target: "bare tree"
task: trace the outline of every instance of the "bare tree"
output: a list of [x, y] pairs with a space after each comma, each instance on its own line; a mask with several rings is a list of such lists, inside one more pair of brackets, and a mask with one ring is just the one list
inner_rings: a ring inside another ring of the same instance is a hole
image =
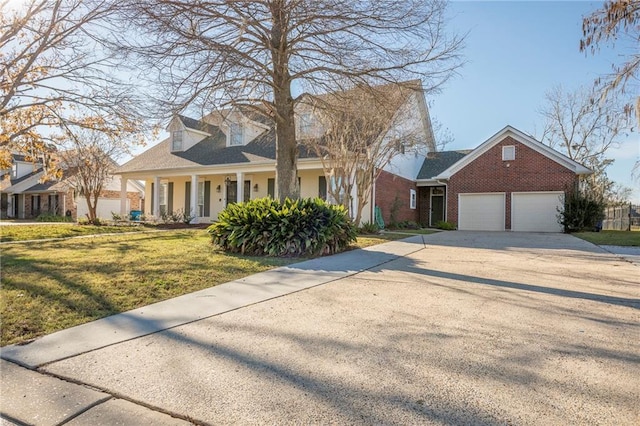
[[364, 207], [369, 203], [374, 183], [384, 168], [398, 155], [418, 152], [424, 154], [433, 148], [433, 142], [425, 132], [424, 127], [412, 125], [406, 121], [411, 117], [409, 109], [409, 96], [423, 96], [419, 82], [414, 81], [403, 84], [392, 84], [371, 88], [363, 86], [330, 95], [306, 97], [301, 106], [302, 111], [311, 110], [321, 124], [318, 128], [312, 130], [319, 138], [302, 138], [303, 143], [318, 156], [322, 162], [324, 173], [328, 180], [328, 193], [334, 201], [345, 206], [349, 211], [356, 225], [360, 224]]
[[540, 112], [546, 120], [545, 128], [541, 140], [548, 145], [558, 150], [574, 160], [592, 169], [594, 173], [584, 180], [585, 190], [599, 199], [606, 201], [609, 196], [613, 194], [614, 182], [607, 177], [606, 170], [615, 161], [606, 156], [609, 150], [618, 146], [620, 138], [629, 127], [628, 117], [623, 113], [624, 105], [614, 96], [609, 96], [600, 102], [594, 98], [594, 92], [583, 88], [571, 93], [564, 92], [561, 87], [557, 87], [546, 94], [546, 106]]
[[119, 143], [118, 139], [109, 138], [102, 132], [85, 130], [73, 135], [73, 148], [58, 153], [60, 163], [65, 170], [65, 178], [74, 189], [87, 200], [89, 220], [93, 222], [97, 221], [97, 206], [99, 198], [105, 186], [110, 180], [117, 165], [115, 159], [119, 158], [125, 151], [126, 147]]
[[69, 141], [69, 134], [83, 128], [93, 129], [123, 138], [138, 134], [143, 126], [133, 88], [116, 77], [118, 72], [113, 65], [114, 55], [103, 49], [94, 39], [101, 26], [114, 12], [113, 7], [103, 0], [30, 0], [17, 6], [6, 0], [0, 2], [0, 129], [0, 169], [10, 164], [12, 151], [27, 154], [33, 162], [42, 162], [51, 176], [55, 172], [52, 152]]
[[[594, 85], [600, 94], [600, 98], [605, 98], [614, 92], [621, 94], [629, 93], [633, 101], [625, 106], [624, 112], [629, 115], [635, 112], [638, 126], [640, 129], [640, 85], [638, 84], [640, 76], [640, 17], [640, 0], [616, 0], [605, 2], [602, 8], [583, 18], [583, 37], [580, 42], [580, 50], [595, 54], [604, 43], [623, 45], [628, 53], [620, 56], [625, 58], [621, 65], [612, 64], [612, 73], [596, 80]], [[640, 172], [640, 159], [634, 164], [634, 173]]]
[[[445, 30], [446, 2], [439, 0], [364, 0], [262, 0], [246, 1], [141, 0], [127, 3], [122, 16], [128, 28], [137, 29], [140, 33], [122, 35], [116, 44], [142, 58], [141, 65], [158, 71], [152, 77], [160, 81], [167, 106], [174, 113], [195, 104], [205, 111], [243, 103], [266, 111], [274, 118], [276, 132], [276, 177], [278, 198], [296, 197], [299, 191], [297, 180], [297, 159], [298, 153], [294, 120], [295, 90], [316, 93], [330, 92], [339, 88], [341, 83], [373, 85], [421, 78], [428, 91], [433, 91], [454, 74], [461, 63], [460, 54], [462, 38], [448, 35]], [[119, 29], [125, 23], [114, 23]]]

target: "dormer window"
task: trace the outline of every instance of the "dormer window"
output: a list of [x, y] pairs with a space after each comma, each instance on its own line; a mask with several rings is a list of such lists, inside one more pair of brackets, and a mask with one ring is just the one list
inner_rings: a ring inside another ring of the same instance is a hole
[[240, 124], [236, 123], [230, 123], [229, 126], [230, 131], [229, 138], [229, 145], [234, 146], [243, 145], [243, 128]]
[[172, 151], [182, 151], [183, 149], [183, 130], [172, 131]]
[[312, 115], [309, 113], [304, 113], [299, 115], [299, 129], [301, 136], [306, 136], [310, 134], [312, 130]]

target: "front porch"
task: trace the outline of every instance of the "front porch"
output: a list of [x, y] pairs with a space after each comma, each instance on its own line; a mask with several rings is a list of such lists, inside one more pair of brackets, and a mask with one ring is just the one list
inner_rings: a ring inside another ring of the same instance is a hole
[[[166, 214], [179, 213], [194, 217], [190, 223], [208, 223], [217, 220], [218, 215], [228, 204], [270, 196], [275, 198], [275, 171], [237, 172], [211, 172], [179, 175], [174, 171], [154, 176], [144, 176], [122, 175], [121, 184], [125, 188], [129, 179], [144, 180], [148, 191], [144, 201], [143, 214], [149, 218], [160, 219]], [[326, 180], [322, 169], [298, 170], [301, 197], [318, 197], [326, 199], [327, 193]], [[129, 215], [123, 195], [121, 193], [121, 215]]]

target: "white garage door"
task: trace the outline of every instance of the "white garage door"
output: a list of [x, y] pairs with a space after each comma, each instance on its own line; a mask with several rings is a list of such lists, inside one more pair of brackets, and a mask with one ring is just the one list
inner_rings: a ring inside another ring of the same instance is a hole
[[528, 192], [512, 193], [512, 231], [539, 232], [562, 232], [563, 228], [558, 222], [558, 209], [562, 209], [564, 202], [564, 192]]
[[487, 193], [477, 194], [473, 194], [459, 194], [458, 205], [458, 229], [463, 230], [504, 231], [505, 227], [505, 193]]
[[[116, 212], [114, 213], [120, 214], [120, 199], [99, 198], [97, 205], [97, 216], [102, 219], [112, 220], [112, 216], [111, 212]], [[78, 199], [77, 212], [77, 218], [86, 218], [88, 213], [88, 208], [86, 200], [83, 198]], [[127, 199], [126, 204], [126, 212], [129, 213], [130, 200]]]

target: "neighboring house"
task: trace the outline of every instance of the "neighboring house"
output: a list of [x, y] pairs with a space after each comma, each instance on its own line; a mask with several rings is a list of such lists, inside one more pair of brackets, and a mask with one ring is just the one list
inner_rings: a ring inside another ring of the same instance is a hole
[[558, 220], [559, 210], [563, 209], [565, 193], [576, 188], [579, 176], [593, 173], [589, 169], [512, 127], [507, 126], [473, 150], [469, 151], [439, 152], [428, 156], [417, 177], [417, 184], [419, 188], [420, 222], [433, 227], [440, 219], [452, 222], [461, 230], [563, 232]]
[[[61, 215], [69, 215], [75, 220], [85, 217], [88, 212], [88, 208], [85, 197], [81, 195], [73, 187], [68, 178], [71, 171], [63, 170], [62, 179], [40, 182], [44, 174], [41, 166], [25, 160], [25, 156], [13, 155], [12, 170], [3, 171], [0, 181], [1, 199], [1, 218], [34, 219], [42, 213]], [[119, 176], [113, 176], [105, 185], [98, 201], [97, 208], [98, 217], [105, 219], [111, 219], [111, 212], [121, 212], [121, 184]], [[127, 182], [125, 202], [127, 211], [141, 209], [144, 201], [144, 188], [141, 183], [134, 180]]]
[[[169, 137], [118, 168], [116, 172], [122, 177], [122, 185], [131, 180], [144, 180], [148, 191], [145, 201], [144, 213], [158, 218], [164, 212], [183, 211], [195, 215], [194, 223], [215, 221], [219, 213], [230, 203], [271, 196], [275, 198], [275, 167], [276, 150], [274, 126], [270, 117], [246, 108], [236, 108], [209, 114], [197, 120], [180, 115], [175, 116], [168, 125]], [[372, 195], [365, 206], [362, 222], [372, 222], [374, 218], [374, 206], [381, 206], [385, 221], [389, 222], [392, 212], [396, 220], [418, 220], [416, 177], [428, 150], [433, 150], [433, 135], [427, 106], [421, 84], [417, 81], [406, 83], [403, 87], [411, 86], [398, 108], [398, 114], [388, 128], [388, 132], [401, 132], [413, 125], [412, 134], [422, 133], [426, 149], [419, 151], [398, 149], [390, 163], [385, 166], [379, 178], [374, 184]], [[320, 159], [299, 143], [298, 176], [301, 196], [326, 198], [331, 179], [326, 177]], [[319, 119], [301, 105], [296, 110], [298, 139], [318, 137]]]

